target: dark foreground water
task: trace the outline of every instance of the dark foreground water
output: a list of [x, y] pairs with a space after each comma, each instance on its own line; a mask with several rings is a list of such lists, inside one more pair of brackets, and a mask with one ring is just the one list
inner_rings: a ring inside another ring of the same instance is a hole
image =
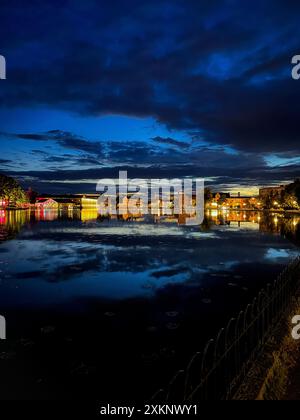
[[236, 315], [266, 284], [273, 281], [288, 262], [299, 254], [300, 217], [246, 212], [221, 214], [209, 213], [203, 226], [189, 227], [179, 224], [176, 219], [143, 218], [134, 220], [99, 220], [95, 212], [62, 213], [48, 212], [0, 212], [0, 315], [6, 316], [8, 341], [0, 341], [0, 398], [95, 398], [105, 402], [144, 401], [168, 381], [177, 370], [185, 367], [191, 356], [203, 346], [231, 317]]

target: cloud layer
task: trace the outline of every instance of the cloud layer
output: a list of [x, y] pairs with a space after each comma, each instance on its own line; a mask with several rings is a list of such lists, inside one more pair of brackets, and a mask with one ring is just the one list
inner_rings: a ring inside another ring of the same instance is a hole
[[[41, 3], [31, 0], [26, 1], [26, 8], [19, 0], [13, 0], [1, 6], [1, 20], [0, 35], [8, 65], [8, 78], [0, 87], [0, 108], [38, 109], [42, 107], [93, 118], [108, 115], [123, 115], [142, 118], [150, 117], [169, 130], [170, 135], [143, 138], [139, 141], [103, 139], [99, 132], [99, 140], [76, 135], [76, 125], [68, 132], [57, 127], [45, 133], [37, 133], [33, 124], [31, 133], [21, 133], [16, 120], [14, 134], [4, 134], [1, 138], [13, 138], [19, 144], [37, 143], [31, 156], [38, 156], [45, 166], [45, 171], [72, 170], [71, 178], [75, 180], [77, 172], [84, 176], [83, 171], [95, 171], [85, 175], [93, 178], [101, 171], [108, 171], [117, 166], [136, 166], [136, 173], [152, 167], [172, 176], [179, 168], [188, 175], [230, 178], [232, 182], [253, 182], [258, 178], [263, 182], [282, 180], [295, 177], [299, 172], [297, 159], [300, 151], [298, 129], [300, 84], [291, 79], [291, 57], [299, 52], [299, 20], [300, 4], [293, 1], [265, 0], [260, 1], [214, 0], [207, 2], [197, 0], [155, 1], [131, 0], [127, 2], [116, 0], [112, 3], [93, 0], [76, 2], [46, 0]], [[5, 169], [11, 160], [4, 152], [0, 164]], [[28, 176], [33, 176], [36, 167], [28, 163]], [[184, 133], [184, 138], [172, 135], [174, 131]], [[23, 154], [24, 163], [28, 156]]]

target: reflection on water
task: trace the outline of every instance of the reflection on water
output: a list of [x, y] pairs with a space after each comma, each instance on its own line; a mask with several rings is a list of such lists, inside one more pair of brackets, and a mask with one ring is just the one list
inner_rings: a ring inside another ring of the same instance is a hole
[[23, 225], [29, 222], [30, 218], [30, 213], [26, 211], [10, 211], [0, 210], [0, 242], [5, 240], [14, 238], [20, 231]]
[[[39, 363], [48, 366], [50, 360], [54, 360], [53, 372], [55, 379], [52, 391], [57, 392], [57, 383], [65, 383], [64, 391], [74, 385], [74, 377], [61, 379], [61, 372], [73, 357], [82, 368], [82, 360], [87, 360], [98, 368], [97, 386], [85, 387], [86, 381], [81, 383], [80, 392], [99, 391], [98, 378], [104, 377], [101, 397], [124, 399], [124, 388], [130, 393], [131, 400], [142, 393], [147, 398], [177, 370], [186, 364], [191, 355], [196, 351], [233, 315], [239, 312], [262, 287], [273, 281], [290, 259], [299, 254], [300, 216], [251, 212], [208, 212], [202, 226], [185, 226], [184, 220], [170, 217], [98, 218], [96, 210], [53, 212], [52, 210], [0, 212], [0, 313], [6, 314], [10, 322], [10, 334], [22, 339], [29, 325], [35, 330], [28, 335], [36, 340], [43, 340], [38, 333], [48, 325], [59, 330], [61, 341], [56, 338], [49, 347], [50, 339], [30, 360], [40, 357]], [[144, 389], [138, 386], [129, 390], [126, 374], [127, 366], [137, 384], [144, 383]], [[117, 394], [115, 379], [109, 388], [108, 382], [112, 376], [120, 382], [120, 394]], [[57, 354], [52, 352], [57, 344]], [[61, 356], [65, 348], [65, 359]]]
[[[64, 211], [39, 209], [35, 211], [10, 211], [0, 210], [0, 242], [5, 240], [14, 238], [20, 231], [22, 227], [27, 224], [45, 221], [49, 222], [59, 220], [63, 222], [69, 220], [88, 222], [96, 221], [101, 222], [111, 222], [118, 221], [139, 223], [175, 225], [181, 226], [185, 226], [185, 218], [177, 217], [161, 217], [157, 216], [133, 217], [127, 215], [116, 217], [104, 218], [99, 216], [96, 209], [84, 210], [74, 210]], [[207, 212], [203, 223], [198, 229], [202, 231], [224, 226], [241, 230], [251, 230], [281, 235], [299, 245], [300, 235], [300, 215], [293, 214], [268, 213], [245, 211], [230, 211], [221, 212], [213, 210]]]
[[[300, 224], [300, 217], [293, 215], [287, 216], [254, 212], [208, 212], [202, 226], [185, 226], [184, 220], [170, 217], [147, 216], [136, 218], [124, 217], [107, 219], [98, 217], [96, 210], [62, 212], [46, 210], [33, 211], [0, 212], [0, 240], [4, 243], [0, 249], [0, 257], [3, 268], [0, 277], [3, 281], [0, 303], [38, 305], [40, 301], [36, 296], [43, 297], [43, 304], [66, 303], [76, 298], [95, 296], [103, 298], [125, 299], [134, 296], [154, 296], [158, 291], [176, 284], [192, 287], [210, 287], [218, 280], [226, 284], [236, 284], [229, 279], [239, 279], [239, 287], [246, 290], [253, 281], [248, 275], [249, 267], [261, 268], [261, 279], [267, 279], [266, 270], [271, 276], [282, 268], [290, 258], [298, 254], [298, 249], [292, 244], [299, 244]], [[22, 294], [11, 293], [12, 281], [22, 290]], [[63, 292], [53, 285], [64, 282]], [[18, 257], [18, 264], [14, 263]]]

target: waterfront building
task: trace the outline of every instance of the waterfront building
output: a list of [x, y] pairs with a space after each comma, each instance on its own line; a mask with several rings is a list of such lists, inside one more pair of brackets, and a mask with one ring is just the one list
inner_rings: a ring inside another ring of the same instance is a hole
[[44, 198], [40, 198], [42, 199], [38, 199], [35, 205], [36, 208], [39, 209], [58, 209], [59, 205], [58, 202], [50, 198], [51, 199]]

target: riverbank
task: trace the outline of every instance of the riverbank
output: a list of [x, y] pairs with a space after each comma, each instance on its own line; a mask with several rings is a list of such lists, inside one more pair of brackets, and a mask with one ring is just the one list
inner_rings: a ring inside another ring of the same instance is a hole
[[300, 314], [300, 289], [292, 304], [283, 315], [281, 320], [275, 329], [271, 337], [265, 345], [263, 351], [252, 368], [248, 373], [242, 385], [236, 394], [233, 400], [299, 400], [300, 396], [300, 342], [293, 339], [291, 334], [292, 330], [292, 319], [296, 314]]
[[269, 210], [263, 210], [263, 212], [275, 213], [286, 214], [291, 214], [291, 215], [295, 214], [299, 215], [300, 214], [300, 210], [285, 210], [275, 209], [271, 209]]
[[27, 210], [35, 209], [35, 207], [7, 207], [6, 208], [0, 207], [0, 211], [18, 211], [22, 210], [23, 211], [29, 211]]
[[[291, 357], [293, 357], [294, 361], [293, 369], [290, 369], [288, 377], [288, 382], [285, 391], [283, 400], [292, 400], [299, 401], [300, 399], [300, 346], [300, 342], [294, 340], [294, 348]], [[300, 313], [300, 304], [299, 307], [298, 313]]]
[[[246, 208], [238, 209], [240, 208], [236, 208], [234, 209], [228, 209], [225, 211], [232, 212], [250, 212], [265, 213], [269, 214], [270, 213], [276, 213], [286, 215], [286, 214], [291, 215], [296, 214], [294, 215], [298, 215], [300, 214], [300, 210], [294, 210], [274, 209], [260, 209]], [[214, 207], [206, 207], [206, 210], [213, 211], [217, 211], [221, 212], [224, 210], [222, 209], [217, 209]]]
[[[249, 212], [264, 213], [268, 214], [271, 213], [275, 213], [285, 215], [300, 215], [300, 210], [292, 210], [270, 209], [255, 209], [246, 208], [242, 209], [229, 209], [228, 212]], [[37, 210], [37, 207], [33, 204], [30, 205], [25, 207], [0, 207], [0, 211], [18, 211]], [[210, 211], [216, 211], [216, 208], [210, 207], [205, 208]], [[221, 209], [218, 210], [221, 211]]]

